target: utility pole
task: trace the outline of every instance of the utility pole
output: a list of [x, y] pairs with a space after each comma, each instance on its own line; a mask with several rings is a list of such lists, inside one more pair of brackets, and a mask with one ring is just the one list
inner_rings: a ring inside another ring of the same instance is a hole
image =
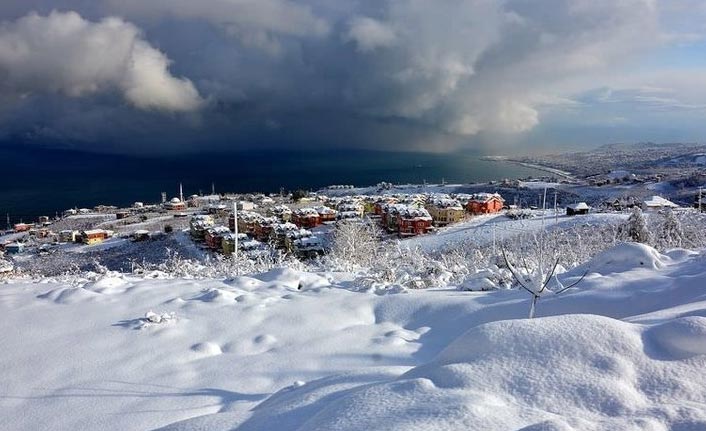
[[699, 187], [698, 202], [698, 208], [699, 212], [702, 212], [702, 187]]
[[496, 253], [496, 231], [497, 223], [493, 223], [493, 254], [495, 257]]
[[555, 188], [554, 197], [554, 202], [555, 220], [555, 225], [558, 224], [558, 212], [557, 201], [557, 197], [558, 193], [556, 189]]
[[7, 230], [9, 230], [13, 227], [11, 225], [9, 213], [6, 214], [7, 222]]
[[237, 263], [238, 257], [238, 226], [237, 205], [237, 201], [234, 201], [233, 205], [234, 227], [234, 245], [233, 260], [236, 270], [236, 275], [238, 275], [238, 261]]

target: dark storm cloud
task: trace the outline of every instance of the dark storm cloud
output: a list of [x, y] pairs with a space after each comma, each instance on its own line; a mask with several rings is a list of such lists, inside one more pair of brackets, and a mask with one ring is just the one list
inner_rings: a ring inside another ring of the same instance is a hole
[[589, 0], [506, 0], [449, 0], [434, 2], [419, 0], [342, 1], [304, 0], [134, 0], [58, 1], [26, 0], [0, 4], [0, 62], [1, 134], [33, 140], [54, 140], [111, 151], [162, 150], [189, 151], [204, 147], [295, 146], [334, 146], [411, 148], [441, 151], [496, 136], [519, 135], [541, 124], [543, 108], [568, 104], [571, 96], [601, 85], [592, 81], [660, 43], [658, 4], [650, 0], [601, 1]]

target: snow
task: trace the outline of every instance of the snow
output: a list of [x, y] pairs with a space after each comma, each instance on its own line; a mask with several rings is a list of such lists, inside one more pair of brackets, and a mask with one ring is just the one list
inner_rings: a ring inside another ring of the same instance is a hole
[[648, 208], [662, 208], [666, 207], [675, 208], [679, 206], [666, 199], [660, 196], [655, 195], [643, 201], [644, 206]]
[[566, 206], [568, 207], [566, 208], [570, 208], [574, 210], [588, 210], [591, 208], [584, 202], [579, 202], [579, 203]]
[[474, 216], [470, 220], [454, 224], [429, 235], [419, 236], [402, 242], [403, 246], [411, 248], [420, 247], [424, 250], [432, 250], [443, 251], [456, 246], [460, 243], [469, 242], [479, 245], [487, 245], [493, 243], [493, 237], [498, 241], [515, 236], [522, 233], [540, 231], [544, 225], [547, 229], [560, 228], [567, 228], [577, 224], [589, 224], [598, 225], [608, 223], [617, 223], [624, 222], [629, 215], [618, 213], [599, 213], [569, 217], [562, 213], [555, 214], [553, 210], [546, 210], [543, 217], [543, 210], [536, 210], [531, 212], [537, 216], [531, 219], [512, 220], [501, 213]]
[[[706, 251], [673, 250], [663, 255], [641, 244], [621, 244], [561, 276], [568, 284], [588, 272], [580, 284], [560, 295], [544, 295], [538, 302], [537, 319], [526, 319], [530, 296], [519, 290], [472, 292], [442, 289], [402, 290], [400, 294], [378, 295], [358, 288], [349, 273], [306, 273], [287, 268], [224, 280], [144, 279], [116, 273], [74, 279], [8, 280], [0, 284], [1, 345], [0, 408], [4, 429], [199, 430], [401, 430], [512, 429], [535, 430], [673, 429], [706, 430], [706, 284]], [[483, 224], [501, 216], [487, 216]]]
[[538, 181], [519, 181], [518, 184], [520, 188], [532, 189], [533, 190], [556, 189], [562, 185], [559, 183], [554, 182]]

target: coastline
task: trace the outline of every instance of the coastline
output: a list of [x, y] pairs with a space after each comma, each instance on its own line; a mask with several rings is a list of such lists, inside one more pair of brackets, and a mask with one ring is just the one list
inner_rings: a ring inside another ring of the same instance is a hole
[[525, 167], [554, 174], [568, 180], [575, 180], [576, 178], [569, 172], [565, 171], [555, 168], [549, 166], [536, 164], [510, 158], [506, 156], [484, 156], [479, 159], [486, 161], [505, 162], [511, 163]]

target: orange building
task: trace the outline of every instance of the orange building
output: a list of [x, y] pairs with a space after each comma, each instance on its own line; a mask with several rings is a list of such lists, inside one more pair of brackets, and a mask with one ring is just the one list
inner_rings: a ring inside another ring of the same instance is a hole
[[471, 196], [466, 205], [467, 211], [472, 214], [485, 214], [499, 212], [504, 207], [504, 199], [497, 193], [479, 193]]

